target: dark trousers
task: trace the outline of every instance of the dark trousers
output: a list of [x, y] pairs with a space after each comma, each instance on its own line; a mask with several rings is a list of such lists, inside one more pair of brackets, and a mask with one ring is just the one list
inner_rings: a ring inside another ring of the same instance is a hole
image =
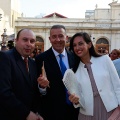
[[41, 115], [43, 116], [44, 120], [78, 120], [79, 108], [74, 108], [73, 105], [68, 106], [70, 105], [66, 105], [63, 110], [59, 109], [60, 108], [55, 108], [55, 110], [53, 106], [51, 107], [47, 107], [43, 109], [45, 110], [42, 110], [42, 114]]
[[75, 108], [71, 105], [67, 105], [66, 108], [66, 109], [64, 117], [65, 115], [65, 119], [63, 120], [78, 120], [79, 108]]

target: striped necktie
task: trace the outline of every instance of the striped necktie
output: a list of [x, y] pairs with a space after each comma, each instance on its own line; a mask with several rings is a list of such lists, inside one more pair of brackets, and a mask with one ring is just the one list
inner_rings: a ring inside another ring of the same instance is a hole
[[28, 58], [24, 58], [24, 60], [26, 67], [27, 72], [29, 72], [28, 62]]

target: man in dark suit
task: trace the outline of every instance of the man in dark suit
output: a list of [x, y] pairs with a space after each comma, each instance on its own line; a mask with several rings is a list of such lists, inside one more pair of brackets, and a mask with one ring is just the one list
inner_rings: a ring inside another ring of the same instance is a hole
[[[34, 61], [28, 57], [33, 51], [35, 47], [35, 43], [36, 39], [35, 35], [32, 30], [27, 29], [23, 29], [18, 32], [17, 37], [15, 41], [15, 48], [12, 49], [8, 51], [3, 52], [2, 50], [0, 53], [0, 120], [43, 120], [39, 118], [41, 117], [37, 115], [36, 112], [38, 112], [39, 102], [40, 94], [38, 89], [37, 80], [37, 72], [36, 65]], [[26, 67], [26, 63], [24, 61], [25, 58], [28, 62], [27, 65], [27, 69]]]
[[[66, 68], [72, 68], [74, 64], [74, 60], [72, 54], [73, 53], [71, 53], [65, 49], [65, 44], [68, 38], [68, 37], [66, 34], [66, 30], [64, 26], [60, 25], [54, 25], [50, 30], [50, 35], [49, 39], [52, 45], [52, 47], [46, 51], [40, 54], [36, 57], [36, 62], [38, 70], [38, 75], [40, 75], [40, 77], [38, 78], [38, 82], [40, 86], [40, 91], [46, 95], [41, 96], [43, 97], [42, 106], [43, 104], [42, 115], [43, 115], [45, 120], [77, 120], [78, 113], [78, 109], [75, 109], [72, 104], [67, 104], [66, 99], [66, 92], [65, 87], [62, 81], [63, 76], [62, 73], [59, 62], [60, 58], [59, 59], [59, 54], [62, 54], [62, 58]], [[44, 66], [46, 74], [46, 77], [41, 75], [41, 71], [43, 60], [44, 62]]]

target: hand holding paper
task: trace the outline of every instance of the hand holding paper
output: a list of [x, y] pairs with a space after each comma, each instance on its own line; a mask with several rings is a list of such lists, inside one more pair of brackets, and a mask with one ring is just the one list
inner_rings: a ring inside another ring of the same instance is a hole
[[63, 82], [65, 86], [70, 93], [70, 94], [74, 94], [79, 97], [79, 102], [82, 107], [85, 108], [84, 106], [85, 106], [84, 98], [82, 92], [81, 86], [79, 82], [78, 82], [76, 77], [74, 73], [71, 69], [67, 69], [63, 77]]
[[70, 94], [69, 99], [73, 104], [79, 104], [79, 96], [77, 96], [74, 94]]

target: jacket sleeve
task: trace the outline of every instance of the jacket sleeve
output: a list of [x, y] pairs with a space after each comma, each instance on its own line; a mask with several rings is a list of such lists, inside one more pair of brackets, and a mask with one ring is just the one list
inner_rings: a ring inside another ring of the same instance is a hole
[[113, 63], [116, 69], [120, 79], [120, 59], [115, 59], [117, 60], [113, 60]]
[[107, 56], [106, 59], [106, 63], [108, 68], [111, 81], [113, 88], [117, 98], [119, 104], [120, 106], [120, 80], [117, 72], [112, 60], [108, 57], [110, 56]]

